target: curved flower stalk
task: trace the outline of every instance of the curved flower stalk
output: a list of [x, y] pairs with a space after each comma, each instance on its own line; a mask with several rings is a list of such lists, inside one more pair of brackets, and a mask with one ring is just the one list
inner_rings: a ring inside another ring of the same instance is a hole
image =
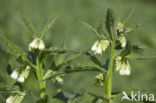
[[115, 61], [116, 67], [116, 71], [119, 71], [119, 74], [122, 75], [130, 75], [131, 72], [130, 65], [127, 59], [123, 59], [123, 57], [119, 56], [117, 57], [116, 57]]
[[26, 68], [20, 72], [18, 69], [16, 69], [12, 72], [11, 77], [11, 78], [16, 79], [17, 79], [18, 82], [23, 83], [25, 80], [25, 78], [26, 80], [29, 74], [30, 68], [30, 66], [26, 66]]
[[95, 54], [102, 54], [102, 50], [104, 52], [106, 50], [110, 43], [108, 40], [97, 40], [97, 42], [96, 40], [94, 44], [91, 49], [93, 51], [94, 51]]
[[6, 103], [21, 103], [21, 102], [23, 99], [25, 95], [25, 93], [23, 92], [19, 93], [21, 94], [17, 94], [9, 96], [6, 100]]

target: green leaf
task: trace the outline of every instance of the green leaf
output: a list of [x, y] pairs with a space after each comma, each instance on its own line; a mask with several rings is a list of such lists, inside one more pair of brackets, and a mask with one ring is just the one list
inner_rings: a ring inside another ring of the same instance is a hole
[[130, 42], [128, 41], [125, 48], [121, 53], [121, 56], [126, 56], [130, 54], [131, 52], [132, 47], [131, 46]]
[[19, 15], [21, 19], [25, 25], [28, 31], [32, 36], [34, 39], [36, 36], [37, 32], [32, 24], [21, 15], [19, 13]]
[[93, 55], [92, 55], [88, 52], [86, 52], [86, 54], [91, 60], [91, 61], [100, 67], [102, 67], [102, 65], [100, 61]]
[[60, 67], [59, 65], [61, 65], [65, 62], [63, 61], [66, 61], [67, 55], [65, 54], [60, 54], [58, 55], [57, 55], [54, 61], [54, 62], [56, 66], [57, 68], [57, 66]]
[[43, 58], [48, 55], [57, 54], [71, 53], [79, 53], [79, 51], [69, 50], [65, 49], [61, 49], [57, 47], [50, 47], [52, 48], [44, 49], [41, 53], [41, 58]]
[[101, 35], [96, 31], [98, 30], [96, 30], [91, 26], [88, 24], [84, 22], [80, 22], [87, 27], [87, 28], [93, 32], [93, 34], [94, 34], [99, 38], [101, 39], [102, 38]]
[[77, 93], [71, 92], [61, 91], [57, 93], [54, 97], [55, 98], [57, 98], [65, 102], [66, 103], [72, 103], [73, 100], [77, 98], [82, 96], [84, 94], [82, 93]]
[[116, 40], [115, 39], [117, 36], [116, 23], [117, 25], [116, 20], [113, 10], [109, 9], [107, 10], [106, 21], [106, 28], [110, 35], [110, 37], [112, 40]]
[[103, 25], [100, 23], [97, 28], [97, 32], [103, 37], [105, 38], [106, 35], [105, 34], [102, 27]]
[[28, 91], [24, 97], [21, 103], [36, 103], [36, 101], [31, 92], [32, 91]]
[[35, 69], [36, 69], [36, 66], [27, 58], [22, 58], [22, 56], [20, 56], [15, 60], [22, 65], [28, 65]]
[[27, 57], [25, 52], [18, 46], [4, 36], [2, 35], [0, 35], [0, 42], [3, 44], [6, 51], [7, 52], [17, 57], [22, 56], [24, 58], [26, 58]]
[[0, 91], [9, 92], [11, 94], [17, 93], [20, 94], [22, 92], [19, 91], [19, 87], [17, 86], [7, 86], [3, 85], [5, 86], [0, 86]]
[[50, 29], [55, 22], [57, 18], [55, 17], [56, 18], [51, 19], [53, 18], [50, 18], [44, 28], [41, 32], [41, 38], [43, 38], [48, 30]]
[[131, 54], [127, 56], [129, 59], [136, 59], [141, 60], [152, 59], [156, 59], [156, 53], [152, 50], [145, 46], [141, 45], [140, 46], [138, 45], [132, 45], [131, 50]]
[[57, 66], [60, 67], [62, 66], [70, 63], [77, 59], [85, 53], [87, 51], [81, 51], [83, 52], [74, 53], [68, 56], [69, 57], [65, 60], [63, 61], [65, 62], [63, 62]]
[[42, 98], [35, 103], [48, 103], [48, 96], [47, 95], [43, 98]]
[[65, 70], [63, 70], [67, 73], [77, 72], [86, 71], [100, 71], [104, 73], [106, 76], [107, 71], [104, 69], [98, 66], [84, 65], [80, 65], [80, 64], [76, 66], [74, 65], [67, 66]]
[[89, 92], [88, 93], [96, 98], [101, 99], [108, 102], [109, 100], [106, 95], [103, 96], [99, 95]]
[[140, 25], [139, 23], [138, 25], [137, 25], [130, 27], [126, 28], [124, 31], [124, 33], [128, 33], [132, 32], [137, 29]]
[[104, 69], [96, 66], [81, 66], [83, 65], [79, 66], [75, 66], [69, 65], [71, 66], [67, 66], [64, 70], [57, 71], [54, 75], [53, 73], [49, 74], [49, 77], [45, 78], [46, 79], [41, 80], [41, 82], [46, 81], [53, 78], [57, 76], [63, 75], [71, 73], [82, 72], [92, 71], [101, 72], [101, 70], [104, 74], [105, 76], [107, 73], [108, 72]]
[[147, 55], [143, 55], [132, 53], [126, 57], [128, 57], [130, 59], [143, 60], [149, 60], [156, 59], [156, 54], [154, 55], [149, 55], [145, 54]]
[[59, 99], [55, 98], [51, 98], [50, 101], [50, 103], [65, 103], [65, 102]]
[[132, 52], [134, 53], [141, 54], [146, 51], [153, 51], [147, 47], [143, 45], [132, 45]]

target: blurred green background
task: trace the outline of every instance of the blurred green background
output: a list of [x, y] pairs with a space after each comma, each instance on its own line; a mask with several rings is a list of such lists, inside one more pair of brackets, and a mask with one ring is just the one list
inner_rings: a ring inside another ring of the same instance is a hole
[[[107, 8], [112, 8], [116, 13], [122, 22], [126, 18], [132, 9], [135, 8], [135, 11], [132, 16], [129, 20], [127, 24], [131, 26], [137, 24], [142, 24], [139, 28], [128, 36], [130, 41], [131, 41], [135, 44], [139, 44], [143, 43], [147, 46], [154, 50], [152, 51], [156, 53], [156, 0], [0, 0], [0, 31], [10, 39], [21, 47], [27, 51], [28, 45], [31, 41], [31, 37], [27, 31], [23, 23], [18, 15], [18, 13], [22, 14], [26, 18], [36, 27], [38, 31], [41, 31], [47, 21], [50, 17], [57, 17], [57, 21], [47, 34], [46, 37], [45, 42], [48, 46], [50, 45], [57, 46], [61, 47], [63, 39], [69, 34], [69, 44], [67, 47], [71, 49], [83, 49], [87, 48], [93, 44], [96, 38], [91, 32], [82, 25], [79, 21], [84, 21], [96, 28], [99, 22], [104, 24]], [[142, 60], [131, 61], [132, 73], [130, 76], [121, 76], [117, 73], [114, 74], [113, 89], [115, 91], [121, 90], [129, 88], [137, 88], [151, 90], [156, 90], [156, 59], [150, 59], [141, 61]], [[63, 85], [63, 89], [67, 91], [83, 91], [83, 90], [95, 92], [102, 92], [93, 83], [94, 77], [98, 73], [86, 72], [84, 73], [70, 74], [66, 76]], [[7, 64], [10, 63], [14, 67], [15, 62], [15, 58], [8, 54], [4, 52], [2, 46], [0, 46], [0, 85], [4, 79], [7, 80], [4, 75], [7, 75], [6, 70]], [[102, 62], [107, 57], [107, 53], [105, 53], [101, 56], [103, 57], [97, 56]]]

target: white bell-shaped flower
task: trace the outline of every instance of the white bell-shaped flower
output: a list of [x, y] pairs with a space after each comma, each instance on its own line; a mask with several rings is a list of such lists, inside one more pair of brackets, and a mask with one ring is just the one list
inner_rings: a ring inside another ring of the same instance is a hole
[[97, 50], [96, 48], [95, 54], [102, 54], [102, 50], [101, 45], [98, 45]]
[[9, 96], [6, 100], [6, 103], [13, 103], [13, 99], [14, 97], [13, 96]]
[[122, 75], [130, 75], [131, 71], [130, 65], [128, 61], [129, 60], [122, 60], [122, 58], [123, 57], [120, 56], [116, 57], [115, 61], [116, 67], [116, 71], [119, 71], [119, 74]]
[[42, 40], [39, 45], [39, 50], [44, 50], [45, 48], [45, 46]]
[[18, 78], [18, 74], [19, 74], [17, 70], [14, 70], [11, 75], [11, 78], [16, 79]]
[[20, 75], [17, 80], [19, 80], [17, 81], [23, 83], [25, 80], [24, 75], [20, 74]]
[[95, 54], [102, 54], [102, 51], [105, 51], [106, 49], [109, 45], [109, 41], [107, 40], [99, 40], [95, 42], [91, 49], [93, 51], [94, 51]]
[[33, 40], [29, 45], [29, 51], [33, 50], [34, 49], [44, 50], [45, 48], [44, 42], [39, 38], [37, 38]]
[[36, 42], [37, 41], [34, 41], [30, 43], [29, 46], [29, 51], [30, 51], [35, 48]]
[[99, 41], [96, 41], [92, 47], [91, 50], [95, 52], [97, 50], [98, 44]]

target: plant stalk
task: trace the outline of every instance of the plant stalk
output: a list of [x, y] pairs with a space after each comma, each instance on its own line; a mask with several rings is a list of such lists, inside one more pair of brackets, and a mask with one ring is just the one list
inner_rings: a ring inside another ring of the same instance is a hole
[[114, 60], [114, 51], [115, 45], [114, 41], [111, 41], [110, 54], [109, 66], [108, 73], [105, 80], [105, 93], [107, 97], [109, 100], [109, 101], [104, 102], [106, 103], [111, 103], [111, 98], [112, 86], [113, 74]]
[[37, 51], [37, 56], [36, 60], [37, 70], [36, 69], [37, 78], [39, 82], [40, 92], [40, 97], [43, 98], [44, 97], [46, 93], [45, 92], [45, 82], [40, 82], [40, 80], [44, 79], [43, 78], [42, 73], [42, 63], [39, 58], [39, 54]]

